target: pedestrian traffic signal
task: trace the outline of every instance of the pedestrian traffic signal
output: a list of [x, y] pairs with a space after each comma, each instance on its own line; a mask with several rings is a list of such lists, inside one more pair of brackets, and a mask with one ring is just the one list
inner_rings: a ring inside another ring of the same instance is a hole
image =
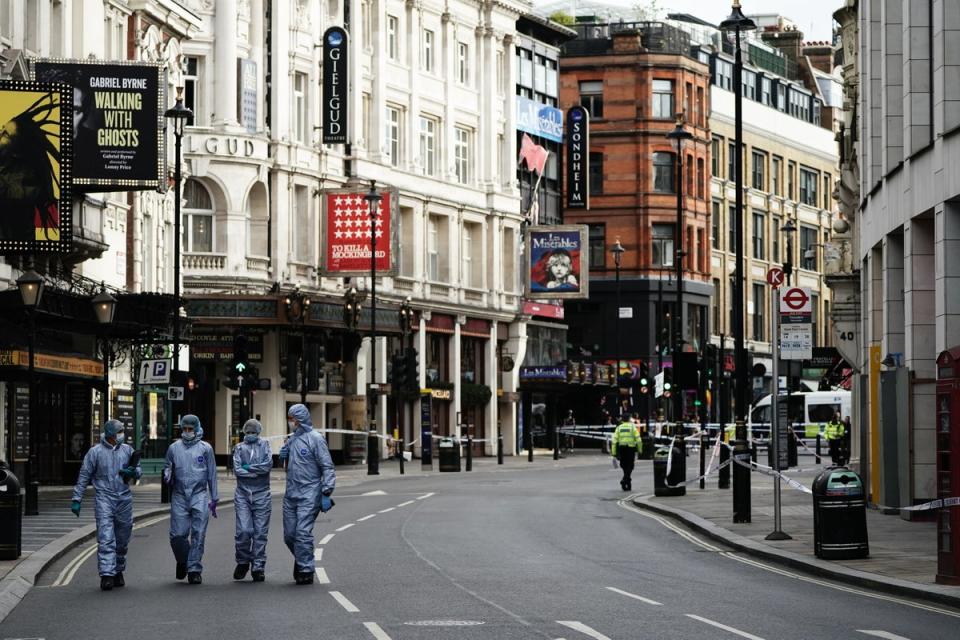
[[641, 377], [639, 381], [640, 387], [640, 394], [647, 394], [649, 390], [649, 381], [647, 377]]
[[665, 367], [663, 370], [663, 397], [670, 397], [673, 389], [673, 371], [671, 367]]

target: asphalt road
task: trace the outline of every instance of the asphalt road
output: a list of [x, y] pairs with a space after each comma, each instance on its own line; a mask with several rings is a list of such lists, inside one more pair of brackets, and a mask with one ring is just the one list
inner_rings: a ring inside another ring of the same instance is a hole
[[[628, 507], [607, 458], [597, 456], [596, 464], [552, 470], [546, 467], [373, 480], [336, 492], [337, 506], [317, 522], [318, 583], [296, 587], [291, 579], [292, 559], [282, 542], [279, 499], [274, 500], [266, 583], [233, 582], [233, 511], [225, 508], [208, 529], [203, 586], [176, 581], [165, 519], [136, 529], [131, 546], [126, 588], [100, 593], [94, 557], [78, 562], [89, 547], [83, 547], [59, 561], [0, 626], [0, 638], [131, 640], [144, 636], [177, 639], [325, 638], [350, 640], [453, 639], [735, 639], [774, 640], [878, 638], [911, 640], [957, 638], [960, 612], [841, 585], [765, 565], [702, 540], [668, 522]], [[650, 487], [649, 474], [634, 477], [634, 487]]]

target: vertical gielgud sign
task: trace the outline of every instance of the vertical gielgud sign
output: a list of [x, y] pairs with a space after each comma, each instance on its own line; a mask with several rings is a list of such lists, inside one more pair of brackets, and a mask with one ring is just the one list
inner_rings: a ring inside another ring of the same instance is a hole
[[566, 207], [588, 209], [589, 205], [589, 113], [584, 107], [576, 106], [569, 109], [567, 113], [567, 138], [566, 145], [567, 167], [567, 194]]
[[323, 58], [322, 69], [323, 73], [322, 92], [322, 142], [326, 144], [348, 143], [348, 34], [342, 27], [330, 27], [325, 32], [323, 38]]
[[38, 59], [32, 63], [32, 75], [37, 80], [63, 82], [73, 87], [71, 117], [73, 138], [74, 184], [98, 191], [120, 191], [140, 189], [163, 189], [166, 185], [163, 153], [163, 68], [157, 63], [135, 62], [104, 62], [93, 60]]
[[0, 254], [49, 253], [65, 253], [70, 250], [72, 229], [71, 214], [71, 140], [68, 113], [70, 87], [62, 83], [0, 82]]

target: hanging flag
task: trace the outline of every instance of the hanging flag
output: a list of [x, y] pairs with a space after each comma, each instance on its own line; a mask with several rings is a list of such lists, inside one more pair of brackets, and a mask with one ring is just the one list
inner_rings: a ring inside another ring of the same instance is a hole
[[526, 162], [527, 166], [530, 170], [535, 171], [542, 176], [544, 172], [549, 152], [549, 151], [533, 142], [529, 135], [524, 133], [522, 140], [520, 155], [520, 159]]

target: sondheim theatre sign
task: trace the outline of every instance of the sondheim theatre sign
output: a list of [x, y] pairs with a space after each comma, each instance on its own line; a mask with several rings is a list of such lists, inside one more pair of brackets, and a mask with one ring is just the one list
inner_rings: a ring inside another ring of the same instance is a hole
[[567, 140], [566, 144], [567, 158], [567, 208], [576, 208], [589, 209], [589, 112], [581, 106], [574, 106], [567, 111]]
[[342, 27], [330, 27], [325, 32], [323, 38], [323, 48], [322, 117], [322, 136], [324, 144], [348, 143], [348, 102], [347, 97], [348, 79], [348, 34]]

